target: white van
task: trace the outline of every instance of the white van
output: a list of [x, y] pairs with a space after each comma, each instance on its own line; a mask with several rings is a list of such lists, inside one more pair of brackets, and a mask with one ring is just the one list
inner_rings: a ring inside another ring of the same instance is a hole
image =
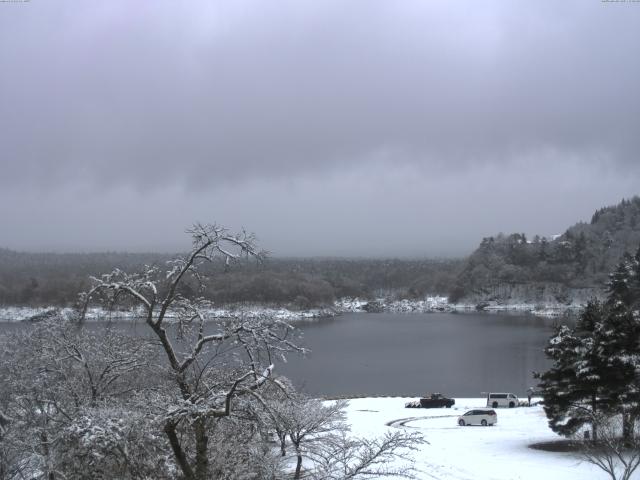
[[497, 422], [497, 416], [496, 412], [492, 409], [473, 409], [475, 410], [470, 410], [465, 413], [458, 418], [458, 425], [462, 426], [475, 425], [487, 426], [488, 425], [495, 425]]
[[491, 408], [506, 407], [513, 408], [519, 405], [519, 400], [517, 396], [511, 393], [488, 393], [486, 406]]

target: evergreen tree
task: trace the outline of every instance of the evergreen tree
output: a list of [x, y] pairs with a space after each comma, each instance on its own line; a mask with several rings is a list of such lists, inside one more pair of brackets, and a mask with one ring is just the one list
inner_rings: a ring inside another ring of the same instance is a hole
[[587, 304], [575, 326], [575, 335], [580, 339], [580, 345], [576, 352], [576, 376], [578, 380], [578, 393], [588, 405], [589, 417], [592, 427], [594, 438], [597, 436], [595, 420], [597, 412], [608, 409], [611, 402], [608, 387], [608, 380], [605, 360], [602, 356], [602, 336], [606, 314], [606, 307], [598, 301], [592, 301]]
[[622, 302], [619, 302], [609, 310], [601, 333], [601, 357], [604, 361], [603, 376], [603, 383], [610, 398], [608, 408], [610, 414], [623, 414], [623, 421], [624, 435], [626, 439], [632, 432], [634, 418], [640, 413], [640, 392], [638, 380], [640, 361], [640, 322]]
[[577, 381], [575, 368], [576, 364], [575, 350], [579, 343], [578, 339], [574, 336], [572, 330], [565, 326], [558, 326], [544, 351], [547, 356], [555, 363], [548, 371], [536, 375], [540, 380], [539, 386], [543, 399], [544, 409], [548, 419], [550, 428], [555, 432], [564, 435], [570, 435], [583, 425], [585, 420], [579, 416], [572, 414], [573, 407], [580, 398], [575, 398], [576, 386]]
[[631, 266], [630, 278], [631, 278], [629, 289], [630, 293], [631, 302], [629, 306], [633, 313], [637, 315], [640, 308], [640, 245], [635, 255], [631, 260], [632, 265]]
[[611, 275], [608, 287], [609, 295], [606, 303], [608, 311], [601, 334], [602, 351], [601, 356], [606, 361], [605, 370], [605, 377], [611, 399], [609, 409], [611, 414], [623, 414], [623, 436], [627, 439], [631, 435], [635, 418], [640, 415], [640, 318], [635, 310], [640, 300], [639, 263], [635, 257], [626, 254]]
[[609, 275], [607, 304], [611, 307], [615, 306], [619, 301], [626, 307], [630, 306], [632, 302], [632, 291], [631, 282], [633, 279], [633, 267], [634, 259], [626, 252], [622, 260], [618, 264], [614, 272]]
[[596, 435], [593, 419], [598, 411], [609, 416], [622, 415], [624, 438], [629, 439], [632, 434], [635, 420], [640, 416], [640, 315], [637, 309], [640, 304], [640, 248], [634, 257], [626, 254], [610, 276], [608, 287], [608, 298], [604, 304], [594, 301], [589, 303], [573, 329], [566, 326], [557, 327], [544, 352], [555, 363], [551, 369], [538, 376], [550, 427], [556, 432], [567, 436], [575, 433], [584, 423], [592, 423]]
[[595, 413], [607, 405], [608, 399], [603, 395], [602, 364], [599, 354], [600, 348], [598, 332], [602, 329], [603, 306], [596, 301], [588, 303], [574, 329], [564, 326], [557, 327], [544, 352], [555, 363], [549, 370], [536, 376], [540, 379], [539, 387], [544, 401], [544, 409], [548, 419], [550, 428], [557, 433], [566, 436], [572, 435], [585, 424], [593, 422]]

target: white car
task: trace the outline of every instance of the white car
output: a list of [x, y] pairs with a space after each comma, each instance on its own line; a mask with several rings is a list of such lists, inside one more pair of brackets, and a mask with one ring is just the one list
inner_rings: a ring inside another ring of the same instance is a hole
[[511, 393], [488, 393], [487, 396], [487, 402], [486, 406], [494, 408], [502, 407], [506, 407], [513, 408], [519, 406], [519, 400], [517, 396]]
[[473, 425], [480, 425], [484, 426], [491, 425], [495, 425], [497, 422], [497, 416], [496, 412], [492, 409], [481, 408], [483, 409], [476, 409], [468, 411], [458, 418], [458, 425], [462, 426]]

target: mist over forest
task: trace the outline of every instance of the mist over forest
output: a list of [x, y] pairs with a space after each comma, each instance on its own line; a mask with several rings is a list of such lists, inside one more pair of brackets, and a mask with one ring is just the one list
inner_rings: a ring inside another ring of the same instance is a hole
[[[435, 259], [298, 258], [267, 257], [264, 262], [238, 261], [227, 267], [220, 261], [211, 264], [204, 270], [207, 274], [205, 296], [219, 305], [246, 303], [287, 306], [296, 310], [332, 305], [335, 300], [345, 297], [403, 299], [421, 299], [428, 295], [449, 297], [453, 302], [472, 297], [475, 301], [490, 298], [495, 289], [505, 285], [525, 285], [535, 289], [547, 285], [557, 285], [564, 289], [557, 300], [563, 303], [571, 289], [591, 289], [595, 296], [602, 293], [609, 274], [625, 252], [633, 253], [640, 244], [640, 197], [633, 197], [616, 205], [597, 209], [589, 223], [577, 223], [555, 238], [536, 236], [529, 238], [523, 233], [502, 234], [482, 239], [477, 249], [467, 258]], [[0, 304], [8, 306], [71, 306], [76, 302], [78, 293], [87, 289], [90, 276], [98, 276], [116, 268], [132, 272], [139, 271], [146, 265], [163, 265], [174, 257], [170, 254], [136, 253], [85, 253], [81, 254], [31, 253], [0, 249]], [[184, 294], [193, 294], [197, 287], [186, 283]]]

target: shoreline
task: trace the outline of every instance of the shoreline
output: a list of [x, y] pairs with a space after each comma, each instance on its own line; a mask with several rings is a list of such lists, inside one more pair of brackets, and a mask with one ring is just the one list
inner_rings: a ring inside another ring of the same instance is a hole
[[[335, 317], [345, 313], [460, 313], [478, 312], [497, 313], [519, 312], [547, 318], [568, 316], [577, 314], [585, 306], [581, 304], [536, 304], [523, 302], [507, 304], [502, 304], [495, 302], [485, 302], [481, 304], [451, 304], [446, 297], [427, 297], [423, 300], [392, 300], [381, 298], [373, 300], [364, 300], [357, 298], [348, 298], [337, 300], [333, 306], [299, 310], [294, 310], [284, 307], [277, 307], [253, 304], [249, 305], [231, 305], [210, 310], [206, 313], [212, 318], [248, 318], [269, 317], [285, 321], [312, 321], [322, 318]], [[74, 314], [74, 309], [69, 307], [42, 307], [6, 306], [0, 308], [0, 322], [37, 322], [56, 316], [71, 318]], [[106, 317], [116, 320], [127, 320], [141, 317], [145, 314], [138, 309], [109, 311], [96, 307], [88, 309], [86, 320], [93, 321]], [[168, 313], [167, 319], [176, 318]]]

